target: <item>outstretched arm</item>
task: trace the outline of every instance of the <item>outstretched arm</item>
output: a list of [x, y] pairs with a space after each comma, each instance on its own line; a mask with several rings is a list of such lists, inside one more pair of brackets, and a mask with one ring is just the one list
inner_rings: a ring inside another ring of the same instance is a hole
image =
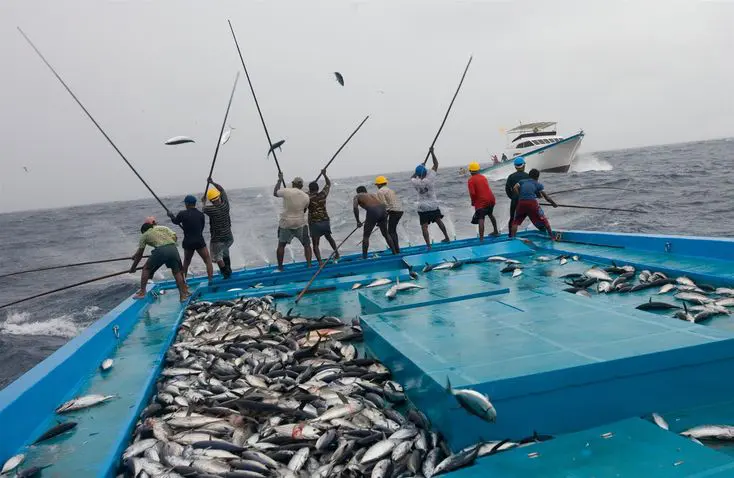
[[432, 148], [429, 150], [431, 155], [433, 164], [432, 169], [437, 172], [438, 168], [438, 160], [434, 152], [434, 149]]
[[137, 267], [144, 253], [145, 247], [141, 248], [140, 248], [133, 254], [132, 259], [133, 263], [132, 264], [129, 271], [130, 273], [134, 273], [137, 269]]
[[558, 207], [557, 203], [549, 196], [543, 191], [540, 192], [540, 193], [544, 199], [546, 199], [552, 206], [553, 207]]
[[330, 190], [331, 184], [331, 182], [329, 178], [326, 173], [326, 169], [322, 169], [322, 174], [325, 180], [325, 185], [322, 191], [325, 195], [328, 195]]
[[357, 196], [355, 196], [353, 200], [353, 211], [355, 219], [357, 223], [357, 225], [359, 228], [362, 224], [359, 217], [359, 205]]
[[283, 175], [284, 174], [280, 173], [278, 175], [278, 181], [277, 181], [273, 191], [273, 195], [278, 198], [278, 194], [277, 194], [281, 187], [281, 183], [283, 182]]

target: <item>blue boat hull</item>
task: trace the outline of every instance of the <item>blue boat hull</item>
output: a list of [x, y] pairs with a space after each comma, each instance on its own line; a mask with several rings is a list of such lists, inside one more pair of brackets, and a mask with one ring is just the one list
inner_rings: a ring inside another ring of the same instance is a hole
[[[633, 309], [650, 295], [580, 297], [562, 292], [561, 272], [581, 270], [592, 264], [628, 264], [718, 286], [734, 285], [734, 241], [726, 239], [565, 231], [559, 244], [533, 233], [523, 235], [530, 243], [503, 237], [480, 244], [475, 238], [435, 246], [431, 253], [423, 247], [410, 247], [397, 256], [382, 252], [366, 261], [354, 254], [324, 269], [296, 310], [313, 315], [334, 314], [347, 320], [359, 318], [365, 332], [365, 347], [393, 370], [412, 402], [425, 411], [455, 450], [481, 439], [520, 438], [537, 431], [558, 436], [554, 441], [533, 446], [540, 450], [578, 441], [579, 435], [606, 425], [661, 442], [666, 451], [671, 443], [697, 459], [696, 473], [726, 470], [732, 462], [727, 455], [705, 449], [661, 429], [649, 428], [638, 417], [654, 412], [675, 414], [692, 408], [709, 407], [708, 417], [723, 418], [720, 403], [728, 401], [734, 390], [731, 380], [720, 380], [734, 373], [734, 328], [725, 317], [708, 325], [691, 324]], [[0, 463], [22, 451], [34, 465], [55, 464], [48, 471], [60, 476], [114, 476], [138, 415], [149, 399], [166, 352], [181, 320], [183, 306], [169, 293], [176, 286], [169, 282], [157, 284], [145, 300], [128, 299], [0, 393]], [[191, 280], [195, 300], [227, 299], [245, 295], [276, 294], [280, 310], [287, 310], [315, 270], [294, 263], [278, 274], [270, 267], [236, 272], [230, 280], [207, 285], [204, 278]], [[383, 289], [352, 289], [378, 278], [409, 280], [409, 269], [419, 272], [425, 262], [433, 264], [453, 258], [477, 262], [461, 269], [423, 273], [418, 281], [426, 287], [388, 300]], [[489, 395], [497, 409], [498, 421], [491, 425], [457, 408], [444, 388], [447, 376], [456, 388], [469, 386]], [[491, 469], [496, 476], [534, 476], [526, 461], [529, 449], [522, 448], [487, 458], [457, 474], [484, 476]], [[88, 393], [115, 394], [116, 398], [103, 405], [59, 418], [53, 411], [69, 398]], [[514, 257], [528, 265], [523, 275], [514, 279], [483, 259], [496, 255]], [[60, 419], [77, 421], [76, 429], [43, 445], [25, 448]], [[539, 255], [578, 255], [581, 261], [563, 267], [554, 262], [536, 263], [532, 258]], [[620, 458], [633, 451], [604, 442], [608, 453]], [[116, 365], [106, 374], [99, 371], [99, 363], [111, 356]], [[553, 463], [542, 468], [550, 475], [551, 467], [572, 469], [570, 462]], [[678, 465], [657, 476], [685, 476]], [[613, 476], [605, 472], [600, 459], [596, 476]], [[588, 458], [585, 470], [594, 470], [594, 459]]]

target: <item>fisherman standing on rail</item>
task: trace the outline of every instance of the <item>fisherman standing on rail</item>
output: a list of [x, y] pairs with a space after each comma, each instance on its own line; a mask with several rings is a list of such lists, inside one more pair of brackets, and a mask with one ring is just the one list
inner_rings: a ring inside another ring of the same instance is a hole
[[375, 184], [378, 189], [376, 195], [386, 207], [388, 218], [388, 226], [387, 224], [388, 234], [392, 241], [395, 253], [400, 253], [399, 240], [397, 232], [397, 226], [404, 213], [401, 201], [395, 192], [387, 186], [389, 180], [384, 176], [378, 176], [375, 181]]
[[517, 206], [510, 231], [509, 237], [515, 237], [518, 228], [522, 223], [526, 217], [530, 217], [532, 222], [538, 230], [547, 232], [552, 240], [554, 238], [550, 224], [541, 207], [537, 199], [540, 195], [545, 199], [555, 208], [557, 205], [554, 200], [547, 195], [542, 184], [538, 182], [540, 172], [536, 169], [532, 169], [529, 174], [529, 178], [520, 180], [514, 187], [518, 200]]
[[183, 273], [184, 279], [186, 278], [189, 266], [193, 257], [194, 252], [198, 253], [206, 265], [206, 269], [209, 282], [213, 281], [213, 268], [211, 258], [203, 235], [203, 231], [205, 226], [205, 216], [201, 211], [196, 208], [196, 197], [192, 195], [187, 195], [184, 200], [185, 209], [180, 211], [175, 215], [169, 211], [168, 215], [172, 222], [182, 228], [184, 233], [184, 237], [182, 244], [184, 250]]
[[[397, 253], [387, 229], [388, 219], [387, 209], [385, 205], [376, 194], [368, 193], [366, 186], [359, 186], [356, 191], [357, 193], [353, 200], [353, 208], [354, 216], [357, 222], [357, 227], [364, 227], [362, 245], [362, 253], [363, 259], [367, 259], [369, 247], [369, 240], [375, 226], [379, 228], [390, 250], [395, 254]], [[359, 211], [359, 206], [366, 210], [366, 215], [364, 223], [360, 222]]]
[[508, 232], [511, 230], [518, 202], [517, 195], [514, 188], [517, 183], [522, 180], [529, 179], [529, 175], [525, 171], [525, 159], [521, 156], [519, 156], [514, 159], [515, 172], [508, 176], [506, 183], [505, 190], [507, 197], [511, 200], [510, 205], [510, 213], [508, 223]]
[[415, 172], [411, 179], [413, 185], [418, 193], [418, 208], [417, 206], [422, 233], [428, 249], [431, 250], [431, 245], [428, 227], [432, 223], [436, 223], [443, 234], [444, 238], [442, 242], [447, 243], [450, 241], [446, 228], [442, 220], [443, 216], [440, 210], [435, 190], [435, 185], [438, 167], [438, 160], [432, 147], [429, 151], [432, 157], [433, 165], [429, 171], [422, 163], [415, 168]]
[[143, 256], [146, 246], [153, 246], [153, 251], [143, 267], [141, 274], [140, 290], [132, 297], [135, 299], [143, 299], [146, 295], [146, 289], [149, 279], [161, 266], [165, 265], [172, 271], [180, 296], [180, 301], [184, 302], [190, 295], [183, 276], [180, 256], [176, 245], [177, 239], [176, 233], [168, 227], [157, 225], [155, 218], [151, 216], [146, 219], [140, 230], [142, 235], [140, 239], [138, 248], [132, 258], [133, 262], [129, 272], [135, 273], [138, 265]]
[[206, 198], [202, 198], [203, 203], [207, 199], [212, 203], [204, 206], [202, 212], [209, 216], [210, 228], [210, 239], [211, 261], [217, 263], [220, 271], [224, 279], [229, 279], [232, 273], [230, 255], [229, 250], [233, 243], [233, 236], [231, 228], [230, 209], [230, 205], [227, 194], [222, 186], [216, 183], [209, 176]]
[[330, 220], [326, 206], [326, 200], [330, 190], [331, 182], [326, 173], [326, 168], [321, 171], [325, 181], [325, 185], [320, 192], [318, 182], [314, 181], [309, 184], [309, 194], [310, 202], [308, 208], [308, 218], [309, 228], [313, 245], [313, 252], [320, 265], [322, 261], [319, 244], [321, 236], [324, 236], [331, 246], [334, 252], [334, 257], [337, 261], [340, 256], [330, 228]]
[[489, 217], [493, 227], [492, 236], [498, 236], [497, 222], [493, 214], [493, 210], [496, 202], [495, 197], [489, 185], [486, 177], [479, 172], [481, 168], [478, 162], [472, 162], [468, 166], [471, 176], [468, 181], [468, 187], [471, 203], [475, 210], [471, 223], [479, 225], [479, 240], [483, 243], [485, 227], [485, 217]]
[[283, 270], [283, 263], [285, 247], [294, 238], [298, 239], [304, 247], [304, 253], [308, 268], [311, 267], [312, 252], [310, 242], [306, 212], [310, 203], [309, 195], [302, 191], [303, 185], [303, 179], [299, 177], [293, 178], [292, 187], [280, 189], [283, 182], [283, 173], [279, 171], [278, 180], [273, 191], [273, 196], [283, 198], [283, 210], [280, 217], [278, 231], [278, 246], [276, 252], [279, 272]]

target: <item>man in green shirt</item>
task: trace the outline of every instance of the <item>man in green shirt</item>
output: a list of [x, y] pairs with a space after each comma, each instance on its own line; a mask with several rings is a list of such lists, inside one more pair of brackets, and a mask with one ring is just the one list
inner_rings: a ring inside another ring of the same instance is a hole
[[149, 217], [141, 227], [141, 236], [138, 249], [132, 257], [133, 263], [130, 269], [130, 273], [134, 273], [144, 253], [146, 246], [150, 246], [154, 248], [149, 258], [142, 269], [140, 290], [133, 297], [138, 300], [145, 297], [147, 284], [150, 278], [161, 266], [166, 265], [172, 272], [178, 288], [181, 302], [185, 301], [190, 295], [183, 276], [181, 260], [176, 244], [177, 236], [175, 232], [168, 227], [157, 225], [154, 217]]

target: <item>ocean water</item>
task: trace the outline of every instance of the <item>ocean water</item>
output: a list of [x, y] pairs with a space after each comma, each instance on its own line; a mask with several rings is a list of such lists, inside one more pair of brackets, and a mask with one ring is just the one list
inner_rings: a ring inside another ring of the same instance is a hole
[[[641, 210], [645, 213], [633, 213], [546, 207], [553, 228], [734, 237], [734, 223], [728, 215], [734, 202], [734, 175], [729, 164], [734, 153], [734, 139], [717, 140], [580, 154], [569, 173], [540, 175], [547, 191], [558, 203]], [[162, 225], [169, 222], [155, 200], [151, 199], [0, 215], [0, 274], [67, 263], [131, 256], [136, 248], [140, 225], [144, 217], [155, 214]], [[0, 389], [25, 372], [135, 291], [140, 275], [124, 275], [65, 291], [0, 310]], [[229, 190], [235, 244], [232, 249], [233, 267], [249, 267], [275, 262], [276, 231], [280, 200], [273, 197], [270, 187]], [[58, 287], [126, 269], [130, 262], [116, 262], [0, 278], [0, 305]], [[460, 238], [476, 235], [476, 228], [470, 224], [472, 211], [466, 190], [466, 178], [459, 173], [460, 165], [439, 168], [438, 195], [450, 236]], [[364, 184], [371, 190], [374, 177], [335, 178], [328, 206], [336, 242], [355, 228], [350, 201], [356, 186]], [[422, 240], [415, 207], [415, 193], [408, 180], [410, 172], [374, 172], [387, 175], [391, 186], [402, 197], [407, 211], [398, 229], [402, 244], [420, 244]], [[506, 232], [509, 200], [504, 196], [504, 180], [490, 181], [498, 200], [495, 214], [502, 231]], [[287, 248], [286, 261], [301, 260], [302, 247]], [[344, 251], [356, 251], [361, 238], [355, 235], [344, 245]], [[185, 192], [179, 197], [162, 198], [175, 211]], [[204, 264], [195, 256], [191, 271], [201, 273]], [[385, 248], [381, 236], [373, 235], [373, 248]], [[583, 187], [589, 189], [554, 195], [554, 191]], [[160, 280], [169, 277], [166, 271], [153, 279]], [[325, 258], [331, 251], [322, 240]], [[439, 231], [434, 227], [432, 237], [439, 239]]]

